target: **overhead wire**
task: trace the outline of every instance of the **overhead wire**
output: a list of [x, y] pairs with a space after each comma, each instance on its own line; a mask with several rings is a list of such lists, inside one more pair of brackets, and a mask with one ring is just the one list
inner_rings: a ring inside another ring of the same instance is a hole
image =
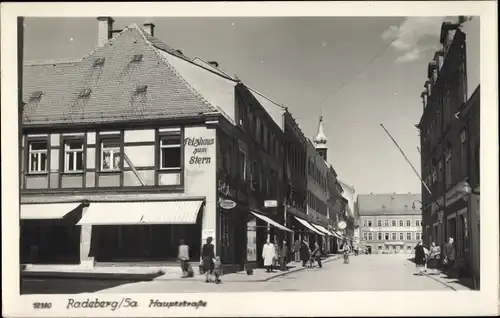
[[394, 41], [392, 41], [385, 46], [371, 58], [363, 68], [346, 81], [341, 84], [335, 91], [325, 97], [319, 104], [321, 108], [325, 102], [336, 94], [346, 86], [352, 82], [355, 78], [363, 73], [376, 59], [380, 56], [391, 46]]

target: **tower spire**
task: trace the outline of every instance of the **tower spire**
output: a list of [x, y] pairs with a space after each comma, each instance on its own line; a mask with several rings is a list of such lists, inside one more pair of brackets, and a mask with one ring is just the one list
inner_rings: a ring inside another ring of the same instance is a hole
[[326, 144], [327, 144], [327, 138], [323, 130], [323, 119], [322, 108], [321, 111], [319, 119], [318, 132], [314, 140], [316, 150], [325, 161], [327, 160], [327, 152], [328, 148]]

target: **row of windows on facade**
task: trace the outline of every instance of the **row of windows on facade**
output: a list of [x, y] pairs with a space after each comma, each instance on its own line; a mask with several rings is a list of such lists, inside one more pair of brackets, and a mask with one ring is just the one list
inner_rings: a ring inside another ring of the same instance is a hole
[[[423, 178], [425, 183], [432, 189], [435, 185], [442, 184], [444, 177], [444, 182], [446, 191], [458, 181], [469, 175], [469, 145], [467, 141], [468, 140], [466, 130], [463, 130], [460, 135], [460, 141], [459, 156], [456, 157], [455, 162], [452, 161], [452, 153], [451, 148], [447, 148], [444, 152], [444, 158], [440, 158], [435, 165], [424, 165], [423, 170]], [[474, 156], [477, 158], [473, 158], [477, 171], [479, 168], [479, 145], [474, 145]], [[460, 165], [459, 174], [454, 177], [452, 171], [452, 164], [454, 163]], [[444, 168], [443, 165], [443, 159], [444, 159]]]
[[[181, 160], [182, 156], [181, 152], [182, 146], [180, 130], [181, 129], [162, 133], [159, 138], [158, 148], [159, 160], [159, 170], [176, 170], [181, 169], [182, 165]], [[100, 158], [99, 171], [117, 171], [121, 170], [122, 159], [121, 148], [121, 137], [118, 135], [101, 136], [98, 153]], [[64, 141], [64, 153], [63, 168], [65, 172], [83, 172], [85, 166], [84, 162], [85, 156], [85, 143], [83, 137], [81, 139], [72, 137], [73, 138]], [[47, 164], [49, 152], [47, 140], [29, 140], [28, 136], [28, 173], [46, 173], [48, 168]]]
[[[413, 250], [413, 246], [407, 245], [407, 252], [411, 252]], [[382, 251], [384, 248], [382, 245], [378, 245], [377, 248], [378, 251]], [[385, 248], [386, 251], [389, 251], [390, 247], [389, 245], [385, 245]], [[397, 250], [397, 246], [392, 246], [392, 250], [395, 251]], [[404, 248], [402, 245], [400, 248], [400, 251], [404, 249]], [[371, 245], [367, 245], [367, 247], [369, 246]]]
[[[383, 226], [387, 227], [390, 226], [394, 227], [399, 225], [401, 227], [405, 226], [408, 227], [412, 226], [411, 221], [412, 220], [389, 220], [385, 219], [387, 220], [377, 220], [377, 227], [381, 227]], [[364, 220], [363, 222], [363, 226], [366, 227], [372, 227], [374, 223], [370, 220]], [[421, 221], [419, 220], [415, 220], [415, 226], [421, 226]]]
[[320, 169], [317, 166], [313, 160], [313, 158], [309, 160], [308, 161], [308, 173], [325, 192], [328, 191], [328, 187], [327, 178], [322, 174]]
[[[276, 195], [279, 191], [280, 178], [278, 172], [269, 167], [265, 167], [264, 165], [260, 165], [255, 161], [250, 165], [248, 160], [248, 156], [243, 150], [239, 149], [237, 158], [234, 157], [231, 146], [228, 145], [224, 152], [223, 161], [224, 170], [229, 175], [238, 175], [244, 182], [249, 181], [256, 187], [272, 196]], [[237, 171], [235, 174], [234, 163], [234, 159], [237, 159]]]
[[[259, 116], [251, 111], [248, 111], [243, 103], [238, 102], [238, 122], [240, 127], [253, 133], [254, 138], [262, 145], [264, 149], [277, 158], [281, 158], [284, 153], [284, 147], [280, 140], [269, 128]], [[288, 159], [287, 164], [294, 171], [300, 172], [301, 175], [305, 175], [305, 158], [298, 150], [293, 147], [288, 147], [286, 155]]]
[[327, 204], [325, 203], [312, 193], [313, 192], [307, 191], [308, 196], [307, 201], [310, 208], [321, 214], [326, 216], [327, 214]]
[[366, 241], [371, 241], [375, 238], [380, 241], [384, 240], [388, 241], [390, 240], [394, 241], [398, 240], [401, 241], [408, 240], [406, 241], [418, 240], [416, 241], [421, 240], [423, 236], [421, 232], [400, 232], [396, 233], [396, 232], [389, 233], [385, 232], [386, 233], [379, 232], [375, 233], [371, 232], [364, 232], [363, 235], [363, 240]]

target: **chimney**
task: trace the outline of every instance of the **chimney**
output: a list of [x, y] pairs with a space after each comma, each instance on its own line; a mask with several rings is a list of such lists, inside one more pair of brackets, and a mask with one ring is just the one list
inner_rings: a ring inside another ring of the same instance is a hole
[[219, 65], [217, 61], [209, 61], [208, 63], [216, 68], [218, 68]]
[[143, 28], [145, 32], [152, 36], [154, 36], [154, 32], [155, 24], [151, 22], [146, 22], [143, 24]]
[[97, 17], [98, 22], [98, 46], [101, 46], [105, 44], [108, 40], [112, 38], [113, 25], [114, 21], [113, 18], [109, 17]]

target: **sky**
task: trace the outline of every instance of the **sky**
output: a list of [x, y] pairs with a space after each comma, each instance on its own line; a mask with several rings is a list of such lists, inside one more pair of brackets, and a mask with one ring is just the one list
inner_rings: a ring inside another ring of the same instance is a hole
[[[419, 135], [414, 125], [418, 123], [423, 109], [420, 97], [427, 74], [427, 65], [438, 48], [440, 27], [444, 17], [388, 17], [300, 17], [176, 18], [153, 17], [126, 18], [115, 18], [114, 28], [121, 29], [133, 23], [140, 25], [147, 21], [155, 22], [155, 36], [172, 47], [180, 49], [188, 56], [218, 61], [220, 68], [230, 74], [235, 74], [246, 84], [289, 108], [305, 135], [312, 139], [317, 133], [319, 116], [323, 113], [325, 134], [328, 139], [328, 160], [334, 167], [340, 180], [354, 187], [357, 194], [376, 193], [421, 193], [421, 187], [419, 179], [399, 151], [380, 126], [385, 125], [420, 174]], [[93, 18], [26, 18], [25, 23], [25, 61], [81, 58], [97, 46], [97, 20]], [[468, 45], [468, 56], [479, 56], [479, 45], [477, 41], [477, 45]], [[479, 27], [471, 30], [479, 36]]]

